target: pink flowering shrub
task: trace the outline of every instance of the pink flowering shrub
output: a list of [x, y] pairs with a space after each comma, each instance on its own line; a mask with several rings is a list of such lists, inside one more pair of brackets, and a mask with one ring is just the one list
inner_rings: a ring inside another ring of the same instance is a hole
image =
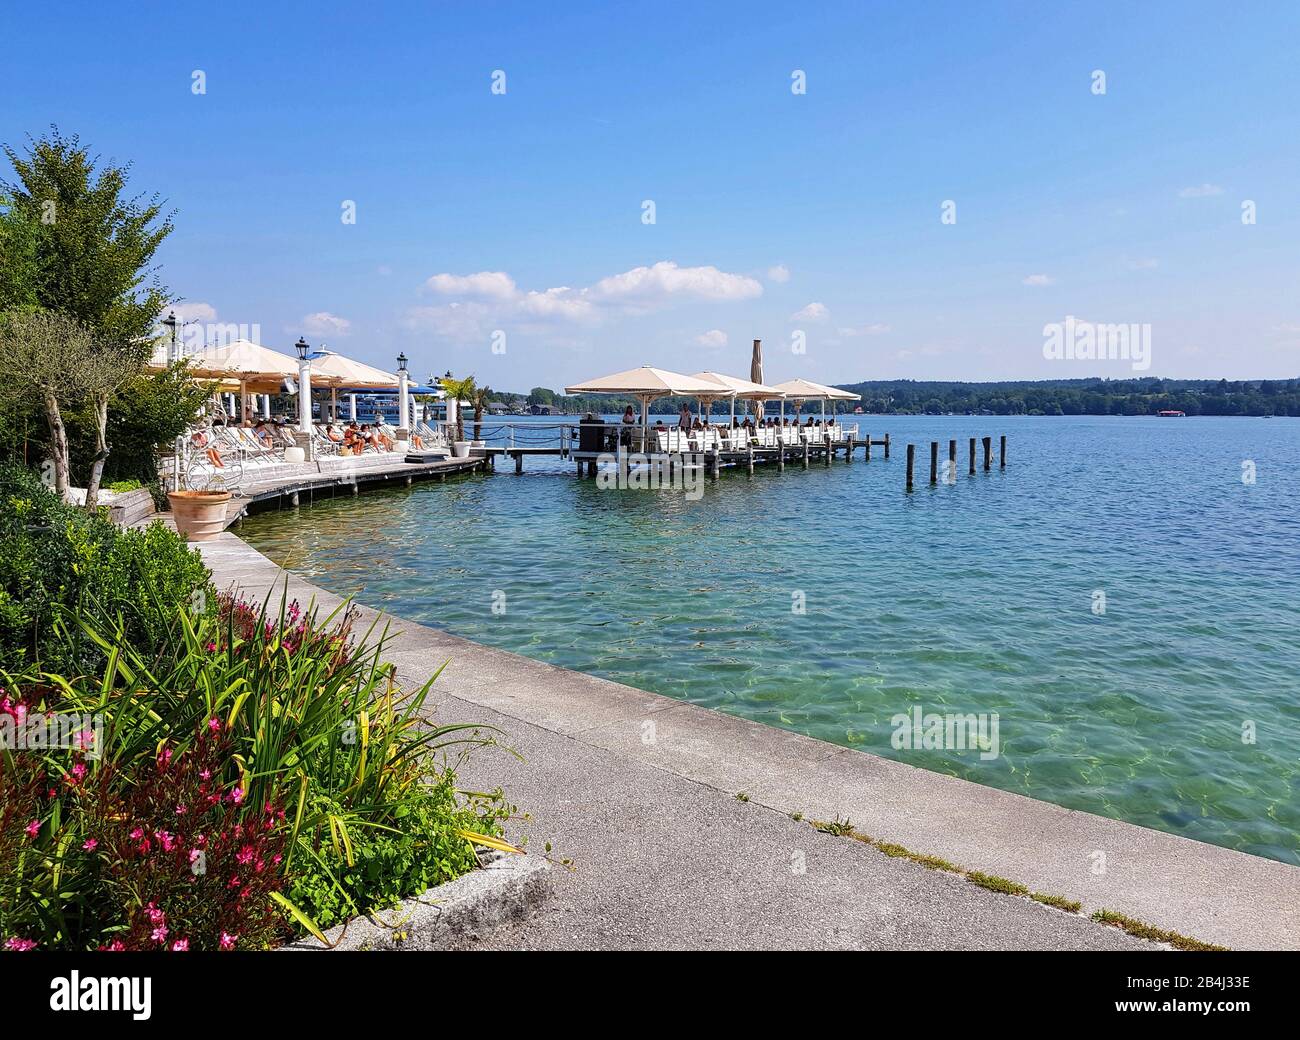
[[475, 868], [474, 845], [500, 846], [501, 824], [512, 812], [498, 794], [466, 796], [457, 791], [447, 753], [493, 742], [472, 724], [433, 726], [422, 709], [430, 687], [403, 691], [384, 655], [387, 637], [352, 636], [355, 612], [344, 608], [323, 619], [293, 603], [251, 605], [236, 597], [221, 596], [215, 610], [178, 608], [170, 645], [137, 647], [123, 629], [87, 630], [77, 637], [96, 643], [106, 664], [97, 673], [52, 679], [32, 669], [15, 677], [7, 709], [102, 715], [102, 758], [72, 748], [0, 753], [0, 948], [196, 951], [263, 948], [290, 934], [385, 906]]
[[190, 747], [175, 751], [165, 746], [124, 794], [119, 794], [109, 770], [91, 797], [86, 813], [103, 884], [125, 907], [125, 921], [100, 949], [164, 951], [261, 949], [286, 930], [270, 896], [284, 886], [282, 866], [287, 838], [283, 811], [274, 805], [248, 805], [226, 735], [219, 725], [203, 727]]

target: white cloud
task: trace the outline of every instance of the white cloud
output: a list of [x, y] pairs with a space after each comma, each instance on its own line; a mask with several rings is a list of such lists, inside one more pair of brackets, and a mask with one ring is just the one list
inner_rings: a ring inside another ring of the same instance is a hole
[[1159, 264], [1158, 260], [1154, 258], [1140, 258], [1142, 259], [1129, 260], [1126, 265], [1132, 270], [1148, 270], [1157, 268]]
[[1225, 192], [1222, 187], [1208, 183], [1204, 183], [1198, 186], [1185, 187], [1178, 192], [1179, 198], [1195, 198], [1221, 195]]
[[205, 302], [194, 301], [192, 302], [179, 302], [165, 309], [159, 318], [166, 317], [167, 312], [173, 312], [177, 320], [182, 322], [197, 321], [212, 321], [216, 319], [217, 312], [214, 306]]
[[1045, 274], [1032, 274], [1026, 277], [1022, 281], [1022, 285], [1039, 287], [1054, 284], [1055, 279]]
[[811, 302], [791, 316], [790, 321], [826, 321], [829, 317], [829, 310], [822, 302]]
[[301, 319], [300, 326], [306, 333], [318, 336], [326, 336], [345, 337], [350, 334], [351, 322], [347, 319], [332, 314], [326, 311], [322, 311], [306, 315]]
[[414, 331], [428, 332], [448, 340], [483, 340], [487, 335], [488, 308], [477, 302], [457, 302], [444, 305], [409, 308], [402, 319], [404, 326]]
[[789, 281], [790, 275], [789, 269], [785, 265], [779, 264], [769, 268], [767, 274], [768, 280], [775, 283], [785, 283]]
[[485, 271], [467, 275], [437, 273], [426, 280], [425, 288], [440, 295], [464, 298], [445, 305], [418, 307], [408, 310], [403, 319], [408, 326], [451, 338], [478, 337], [488, 322], [541, 323], [563, 321], [596, 323], [613, 314], [642, 314], [681, 302], [703, 301], [728, 302], [761, 296], [762, 283], [746, 276], [725, 272], [713, 266], [681, 267], [667, 260], [600, 279], [591, 287], [577, 288], [566, 286], [523, 291], [507, 273]]
[[877, 322], [858, 327], [842, 327], [837, 330], [839, 335], [846, 338], [851, 338], [859, 336], [869, 336], [880, 335], [890, 332], [891, 328], [888, 324]]
[[508, 300], [516, 296], [518, 291], [514, 280], [504, 272], [483, 272], [463, 276], [446, 273], [435, 274], [426, 281], [426, 286], [433, 291], [445, 295], [482, 297]]
[[567, 287], [559, 287], [540, 291], [531, 291], [521, 296], [515, 301], [520, 310], [527, 314], [539, 317], [559, 317], [578, 320], [591, 317], [594, 310], [593, 304], [582, 293]]
[[713, 266], [680, 267], [673, 261], [660, 261], [652, 266], [635, 268], [621, 274], [600, 279], [589, 291], [595, 297], [604, 300], [644, 304], [664, 303], [672, 298], [715, 301], [746, 300], [762, 295], [762, 285], [757, 280], [742, 275], [724, 272]]
[[706, 348], [715, 349], [725, 347], [728, 342], [728, 336], [725, 331], [717, 329], [712, 329], [700, 335], [695, 338], [695, 343]]

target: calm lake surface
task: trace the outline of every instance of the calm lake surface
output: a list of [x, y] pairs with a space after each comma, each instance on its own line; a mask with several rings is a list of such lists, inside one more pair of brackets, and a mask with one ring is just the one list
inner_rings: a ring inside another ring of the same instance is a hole
[[[334, 500], [248, 519], [239, 533], [267, 555], [329, 589], [480, 642], [997, 788], [1293, 863], [1300, 861], [1300, 426], [1295, 419], [858, 417], [848, 420], [895, 442], [892, 459], [802, 468], [726, 471], [693, 502], [678, 491], [602, 490], [566, 465], [528, 460], [523, 477], [509, 471]], [[985, 761], [978, 750], [895, 750], [891, 718], [916, 706], [927, 712], [998, 713], [1001, 755]], [[1009, 468], [966, 476], [967, 437], [1008, 434]], [[928, 441], [960, 439], [956, 485], [928, 487]], [[904, 493], [905, 445], [917, 443], [917, 491]], [[1254, 463], [1256, 483], [1242, 482], [1245, 462]], [[505, 614], [492, 612], [496, 592], [505, 593]]]

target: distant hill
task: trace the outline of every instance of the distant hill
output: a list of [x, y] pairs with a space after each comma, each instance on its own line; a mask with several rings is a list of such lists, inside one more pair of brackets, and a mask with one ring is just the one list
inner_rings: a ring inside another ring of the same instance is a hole
[[1180, 380], [1149, 377], [1117, 380], [1097, 378], [1041, 381], [963, 382], [891, 380], [836, 385], [862, 396], [861, 406], [868, 412], [910, 414], [976, 413], [1044, 415], [1153, 415], [1163, 410], [1178, 410], [1190, 415], [1300, 416], [1300, 379], [1246, 381]]
[[[1163, 410], [1183, 411], [1188, 415], [1300, 416], [1300, 379], [1243, 381], [1144, 378], [1118, 380], [1097, 378], [1059, 380], [979, 382], [890, 380], [835, 385], [861, 395], [863, 410], [877, 414], [903, 414], [986, 413], [1004, 415], [1154, 415]], [[608, 397], [565, 396], [540, 386], [528, 394], [494, 393], [494, 397], [512, 406], [543, 405], [569, 414], [621, 412], [629, 403], [639, 412], [635, 399], [613, 395]], [[684, 402], [695, 410], [695, 399], [664, 398], [651, 404], [653, 414], [676, 414]], [[726, 414], [731, 406], [726, 401], [715, 404], [713, 414]], [[852, 412], [857, 402], [839, 402], [835, 411]], [[804, 411], [820, 411], [820, 402], [805, 402]], [[736, 410], [743, 413], [746, 404], [740, 403]]]

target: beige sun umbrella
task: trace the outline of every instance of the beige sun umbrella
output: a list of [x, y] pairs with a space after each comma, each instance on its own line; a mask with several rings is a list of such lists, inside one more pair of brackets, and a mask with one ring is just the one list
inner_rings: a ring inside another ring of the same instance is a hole
[[829, 400], [861, 400], [859, 395], [801, 378], [796, 378], [775, 385], [786, 397], [801, 402], [805, 400], [820, 400], [822, 404], [822, 421], [825, 422], [825, 402]]
[[[270, 349], [248, 340], [238, 340], [227, 344], [207, 346], [189, 357], [191, 374], [200, 379], [213, 379], [239, 382], [241, 402], [246, 405], [250, 389], [256, 392], [273, 392], [280, 389], [286, 378], [295, 378], [299, 372], [297, 359]], [[248, 424], [248, 409], [243, 407], [244, 423]]]
[[317, 351], [310, 359], [313, 384], [330, 386], [331, 396], [331, 419], [337, 418], [337, 392], [340, 387], [373, 390], [396, 390], [399, 386], [398, 376], [328, 350]]
[[[734, 401], [739, 400], [760, 400], [784, 398], [784, 394], [776, 388], [756, 382], [711, 371], [696, 372], [693, 377], [717, 384], [722, 391], [714, 397], [730, 397], [732, 401], [731, 417], [733, 422], [735, 418]], [[713, 398], [701, 396], [699, 400], [711, 402]]]
[[648, 406], [651, 400], [672, 396], [692, 397], [718, 393], [718, 384], [648, 365], [590, 380], [565, 388], [565, 394], [624, 394], [638, 398], [642, 407], [642, 446], [645, 444], [648, 428]]

